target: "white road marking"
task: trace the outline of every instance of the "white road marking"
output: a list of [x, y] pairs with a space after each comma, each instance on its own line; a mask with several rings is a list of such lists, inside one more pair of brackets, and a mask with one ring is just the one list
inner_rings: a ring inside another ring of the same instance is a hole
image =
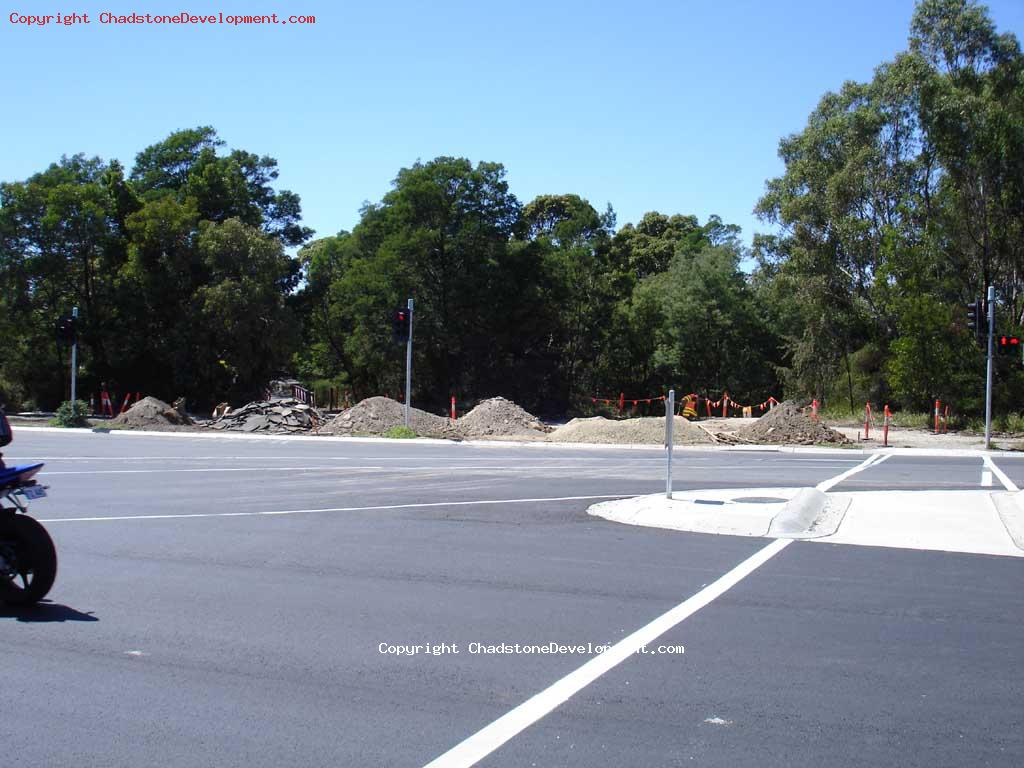
[[[71, 475], [152, 474], [238, 472], [309, 472], [314, 471], [337, 472], [363, 471], [396, 472], [414, 472], [427, 471], [439, 473], [475, 471], [488, 471], [499, 472], [588, 470], [606, 472], [611, 471], [605, 467], [595, 467], [589, 468], [575, 464], [508, 465], [485, 466], [444, 464], [438, 465], [382, 466], [365, 466], [350, 464], [338, 466], [307, 466], [223, 467], [180, 468], [159, 467], [140, 469], [80, 470], [45, 470], [45, 476]], [[707, 470], [747, 470], [751, 472], [775, 472], [779, 467], [759, 467], [747, 465], [714, 465]], [[661, 463], [649, 469], [660, 469]], [[838, 464], [831, 468], [838, 468], [846, 465]], [[821, 464], [820, 469], [830, 468]]]
[[984, 464], [1000, 481], [1006, 490], [1015, 492], [1021, 490], [1001, 469], [996, 466], [991, 456], [987, 454], [983, 458]]
[[219, 472], [262, 472], [327, 470], [329, 471], [374, 470], [384, 470], [384, 467], [314, 467], [304, 466], [286, 467], [275, 466], [271, 467], [250, 467], [194, 468], [170, 469], [165, 467], [148, 469], [112, 470], [88, 470], [44, 471], [45, 476], [66, 475], [97, 475], [122, 474], [204, 473]]
[[992, 486], [993, 482], [993, 473], [987, 470], [983, 470], [981, 476], [981, 485], [987, 487]]
[[426, 768], [468, 768], [483, 759], [519, 733], [548, 714], [582, 689], [723, 594], [786, 547], [793, 540], [777, 539], [692, 596], [542, 691], [427, 764]]
[[223, 512], [145, 515], [41, 519], [43, 523], [114, 521], [232, 517], [289, 515], [317, 513], [369, 511], [382, 510], [426, 508], [456, 506], [533, 503], [622, 498], [631, 494], [611, 494], [605, 495], [570, 496], [560, 497], [431, 502], [353, 507], [323, 508], [244, 512]]
[[852, 476], [870, 467], [875, 466], [885, 461], [893, 455], [891, 454], [877, 454], [877, 452], [864, 461], [850, 469], [834, 477], [821, 482], [816, 487], [818, 491], [826, 492], [831, 488]]

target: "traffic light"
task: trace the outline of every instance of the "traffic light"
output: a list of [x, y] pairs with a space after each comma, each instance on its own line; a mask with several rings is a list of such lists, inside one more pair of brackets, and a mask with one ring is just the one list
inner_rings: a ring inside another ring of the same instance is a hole
[[982, 301], [979, 299], [974, 302], [967, 305], [967, 312], [968, 326], [975, 337], [977, 341], [981, 342], [985, 337], [984, 317], [982, 309]]
[[1021, 338], [1015, 336], [1000, 335], [996, 340], [997, 351], [999, 355], [1009, 355], [1022, 356]]
[[392, 318], [393, 338], [396, 343], [405, 343], [409, 341], [410, 335], [410, 323], [411, 313], [406, 307], [394, 310]]
[[68, 344], [75, 344], [77, 333], [76, 324], [76, 318], [71, 315], [64, 315], [59, 318], [56, 324], [56, 333], [59, 340]]

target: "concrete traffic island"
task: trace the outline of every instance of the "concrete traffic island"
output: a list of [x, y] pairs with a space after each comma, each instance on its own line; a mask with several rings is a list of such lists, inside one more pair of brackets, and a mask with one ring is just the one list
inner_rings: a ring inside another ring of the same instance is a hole
[[838, 529], [850, 499], [831, 497], [813, 488], [773, 488], [717, 489], [674, 492], [671, 500], [662, 493], [598, 503], [589, 507], [588, 513], [614, 522], [680, 531], [741, 536], [783, 538], [816, 538], [834, 534]]

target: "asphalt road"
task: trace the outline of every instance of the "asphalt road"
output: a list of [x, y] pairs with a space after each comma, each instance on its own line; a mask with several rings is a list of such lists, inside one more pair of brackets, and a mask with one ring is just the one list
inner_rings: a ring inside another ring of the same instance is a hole
[[[586, 507], [602, 498], [656, 492], [664, 483], [661, 451], [326, 441], [240, 440], [19, 431], [5, 456], [8, 463], [45, 460], [50, 496], [32, 506], [56, 539], [62, 564], [50, 602], [28, 612], [0, 608], [0, 739], [13, 763], [36, 766], [424, 766], [598, 656], [592, 647], [617, 643], [702, 590], [765, 547], [768, 540], [680, 533], [624, 526], [587, 516]], [[483, 766], [1024, 765], [1023, 559], [794, 542], [659, 638], [656, 645], [685, 646], [685, 654], [633, 654], [482, 757]], [[812, 486], [854, 467], [866, 457], [860, 453], [683, 452], [676, 453], [676, 488]], [[979, 457], [894, 457], [839, 484], [833, 490], [977, 490], [993, 482]], [[472, 653], [472, 642], [483, 646], [561, 644], [592, 648], [558, 653]], [[996, 462], [1009, 477], [1024, 481], [1024, 461], [1009, 457]], [[419, 645], [446, 652], [398, 655], [387, 648]]]

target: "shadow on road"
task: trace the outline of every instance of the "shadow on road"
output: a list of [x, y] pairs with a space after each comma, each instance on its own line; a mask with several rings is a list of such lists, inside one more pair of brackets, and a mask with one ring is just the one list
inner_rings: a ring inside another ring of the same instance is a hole
[[0, 603], [0, 619], [13, 618], [22, 622], [59, 622], [72, 621], [95, 622], [100, 620], [90, 612], [81, 612], [65, 605], [45, 601], [36, 605], [26, 606], [11, 606]]

